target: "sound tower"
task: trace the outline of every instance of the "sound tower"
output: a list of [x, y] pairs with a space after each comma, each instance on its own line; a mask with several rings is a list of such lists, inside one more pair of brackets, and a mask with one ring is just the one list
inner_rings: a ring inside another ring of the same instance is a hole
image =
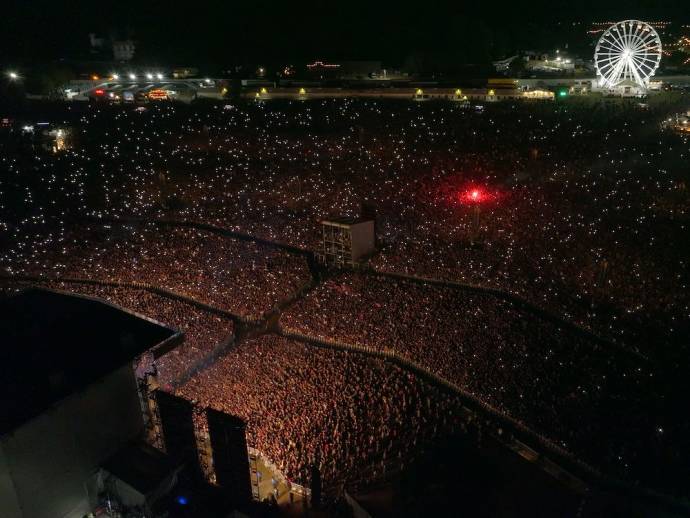
[[193, 415], [194, 405], [187, 400], [157, 389], [155, 396], [160, 418], [166, 452], [174, 459], [183, 460], [195, 470], [198, 474], [202, 473], [198, 458], [196, 439], [194, 428]]
[[207, 409], [209, 432], [215, 471], [218, 484], [228, 491], [234, 503], [248, 502], [252, 496], [246, 436], [246, 423], [240, 418], [211, 409]]

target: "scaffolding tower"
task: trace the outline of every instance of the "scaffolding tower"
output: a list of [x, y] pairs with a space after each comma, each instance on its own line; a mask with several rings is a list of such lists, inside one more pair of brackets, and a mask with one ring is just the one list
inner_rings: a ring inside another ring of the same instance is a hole
[[321, 221], [322, 229], [322, 247], [319, 256], [322, 263], [334, 267], [346, 267], [355, 266], [365, 257], [373, 252], [375, 247], [374, 219], [350, 218], [340, 218]]

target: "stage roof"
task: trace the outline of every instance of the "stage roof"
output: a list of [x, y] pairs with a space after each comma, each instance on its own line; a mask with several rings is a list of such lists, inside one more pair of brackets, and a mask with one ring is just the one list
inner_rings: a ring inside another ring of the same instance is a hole
[[0, 421], [0, 434], [4, 434], [43, 412], [68, 395], [79, 391], [129, 362], [143, 352], [176, 335], [175, 331], [153, 321], [94, 298], [33, 288], [0, 300], [0, 335], [2, 342], [0, 349], [0, 401], [3, 417]]

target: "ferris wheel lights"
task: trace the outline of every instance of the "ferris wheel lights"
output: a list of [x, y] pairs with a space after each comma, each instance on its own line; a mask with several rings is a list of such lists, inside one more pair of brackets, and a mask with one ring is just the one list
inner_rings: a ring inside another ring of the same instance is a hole
[[594, 58], [596, 71], [602, 86], [613, 88], [623, 83], [633, 83], [641, 88], [646, 89], [650, 79], [658, 68], [662, 52], [660, 39], [657, 32], [647, 23], [635, 20], [627, 20], [613, 24], [603, 33], [596, 45]]

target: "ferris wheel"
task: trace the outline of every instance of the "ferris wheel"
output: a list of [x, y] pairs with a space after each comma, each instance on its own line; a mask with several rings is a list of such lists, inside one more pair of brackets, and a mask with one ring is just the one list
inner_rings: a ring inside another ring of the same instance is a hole
[[642, 88], [646, 88], [650, 79], [654, 74], [660, 63], [662, 51], [661, 41], [655, 29], [645, 22], [634, 20], [626, 20], [614, 24], [603, 33], [596, 46], [595, 53], [595, 66], [600, 85], [607, 88], [613, 88], [624, 82], [632, 82]]

